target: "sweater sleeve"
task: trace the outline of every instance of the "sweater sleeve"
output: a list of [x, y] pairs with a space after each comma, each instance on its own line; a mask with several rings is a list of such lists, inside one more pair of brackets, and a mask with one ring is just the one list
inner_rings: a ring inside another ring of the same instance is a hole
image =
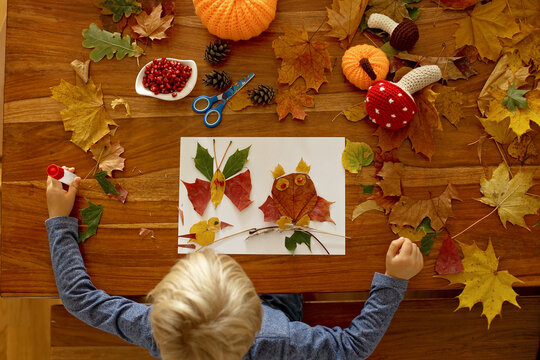
[[303, 322], [290, 322], [290, 341], [288, 345], [288, 359], [365, 359], [373, 352], [386, 331], [394, 314], [403, 298], [408, 282], [378, 273], [375, 273], [372, 283], [370, 295], [361, 312], [352, 322], [349, 328], [343, 329], [338, 327], [330, 328], [322, 326], [311, 327]]
[[73, 315], [89, 325], [118, 336], [124, 340], [147, 349], [153, 357], [159, 358], [159, 351], [153, 338], [149, 316], [152, 307], [118, 296], [111, 296], [102, 290], [97, 289], [92, 283], [84, 265], [77, 241], [78, 237], [78, 219], [70, 217], [55, 217], [46, 220], [46, 227], [48, 234], [52, 262], [56, 283], [60, 297], [66, 309]]

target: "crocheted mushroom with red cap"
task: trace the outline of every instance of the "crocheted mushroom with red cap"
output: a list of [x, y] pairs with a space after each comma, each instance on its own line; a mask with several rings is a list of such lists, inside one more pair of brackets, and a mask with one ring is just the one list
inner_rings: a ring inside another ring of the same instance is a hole
[[404, 19], [401, 23], [397, 23], [388, 16], [376, 13], [373, 13], [368, 19], [367, 23], [368, 27], [382, 29], [390, 35], [390, 45], [397, 50], [409, 50], [415, 45], [419, 38], [419, 33], [417, 25], [412, 20]]
[[442, 74], [438, 66], [434, 65], [429, 65], [413, 69], [396, 83], [383, 80], [374, 83], [369, 89], [365, 99], [366, 109], [370, 120], [378, 125], [387, 129], [397, 130], [403, 127], [409, 123], [418, 110], [412, 94], [430, 84], [439, 80]]

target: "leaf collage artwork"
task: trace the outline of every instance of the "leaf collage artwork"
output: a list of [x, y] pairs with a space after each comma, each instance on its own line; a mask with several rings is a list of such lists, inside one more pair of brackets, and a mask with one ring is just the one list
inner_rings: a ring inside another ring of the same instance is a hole
[[[245, 254], [344, 254], [345, 246], [344, 201], [345, 197], [344, 172], [336, 158], [343, 138], [247, 138], [181, 138], [180, 162], [181, 176], [179, 207], [183, 212], [184, 223], [179, 222], [179, 253], [187, 253], [209, 245], [220, 252]], [[215, 154], [225, 154], [230, 147], [238, 149], [225, 162], [226, 154], [219, 162]], [[322, 178], [328, 169], [336, 173], [335, 179]], [[292, 167], [295, 171], [287, 174], [284, 169]], [[214, 150], [214, 157], [207, 151], [211, 146]], [[308, 154], [311, 164], [305, 160], [303, 154]], [[276, 164], [272, 171], [267, 167], [272, 163]], [[220, 220], [221, 226], [212, 223]], [[293, 154], [299, 154], [295, 162]], [[199, 178], [200, 174], [210, 181]], [[214, 206], [208, 206], [211, 201]]]

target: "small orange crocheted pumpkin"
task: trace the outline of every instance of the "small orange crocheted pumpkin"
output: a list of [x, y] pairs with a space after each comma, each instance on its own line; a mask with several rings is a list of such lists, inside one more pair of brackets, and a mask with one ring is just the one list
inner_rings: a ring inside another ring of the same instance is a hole
[[203, 24], [208, 30], [212, 34], [222, 39], [239, 40], [246, 40], [259, 35], [268, 28], [269, 24], [274, 20], [277, 4], [277, 0], [193, 0], [196, 12]]
[[387, 57], [383, 51], [376, 47], [369, 45], [357, 45], [347, 50], [342, 59], [342, 69], [344, 74], [349, 81], [360, 89], [365, 90], [369, 88], [374, 82], [385, 79], [389, 69], [389, 62]]

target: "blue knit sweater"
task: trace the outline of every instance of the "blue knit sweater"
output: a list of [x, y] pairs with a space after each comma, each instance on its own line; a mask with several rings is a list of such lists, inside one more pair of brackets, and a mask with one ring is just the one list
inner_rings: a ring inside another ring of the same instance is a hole
[[[346, 329], [318, 326], [312, 327], [302, 322], [291, 321], [282, 311], [263, 305], [263, 317], [261, 329], [244, 359], [356, 359], [365, 359], [372, 353], [387, 329], [407, 287], [407, 281], [375, 273], [372, 283], [370, 295], [361, 312], [351, 323], [350, 327]], [[153, 338], [149, 316], [152, 306], [138, 303], [120, 296], [111, 296], [94, 286], [87, 272], [77, 243], [78, 233], [78, 223], [76, 218], [68, 217], [53, 217], [46, 222], [53, 268], [59, 294], [67, 310], [79, 319], [92, 326], [116, 335], [129, 342], [147, 349], [153, 357], [160, 358], [159, 350]]]

